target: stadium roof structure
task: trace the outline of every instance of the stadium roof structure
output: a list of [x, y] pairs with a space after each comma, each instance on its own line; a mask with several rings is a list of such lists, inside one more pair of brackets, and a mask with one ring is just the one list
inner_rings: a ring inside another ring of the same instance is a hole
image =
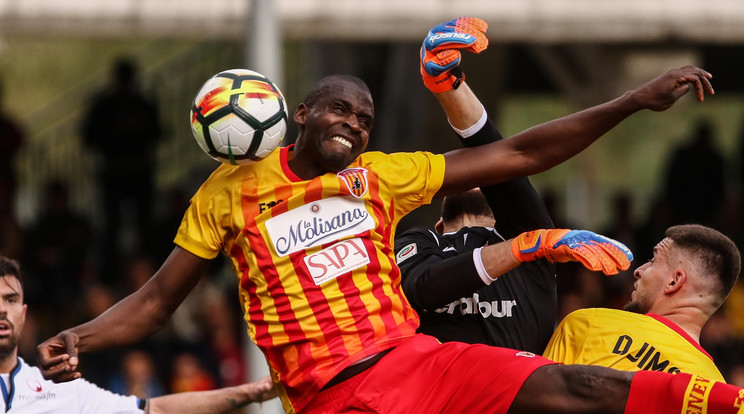
[[361, 1], [353, 0], [182, 0], [0, 0], [0, 35], [24, 34], [38, 36], [57, 36], [63, 34], [99, 36], [236, 37], [245, 36], [245, 22], [256, 2], [270, 2], [282, 33], [287, 38], [305, 38], [339, 40], [417, 40], [434, 23], [465, 15], [477, 16], [486, 20], [490, 26], [488, 34], [492, 42], [563, 43], [570, 42], [657, 42], [671, 40], [713, 43], [744, 43], [744, 0], [426, 0], [412, 1], [390, 0]]

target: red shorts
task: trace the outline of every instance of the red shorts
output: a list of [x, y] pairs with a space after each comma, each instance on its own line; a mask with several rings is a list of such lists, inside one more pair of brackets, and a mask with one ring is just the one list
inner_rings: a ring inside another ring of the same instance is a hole
[[320, 392], [302, 412], [307, 414], [336, 413], [426, 413], [506, 413], [520, 388], [529, 375], [538, 367], [556, 363], [531, 353], [483, 345], [470, 345], [457, 342], [439, 343], [434, 337], [418, 334], [413, 338], [396, 347], [372, 367], [348, 380]]

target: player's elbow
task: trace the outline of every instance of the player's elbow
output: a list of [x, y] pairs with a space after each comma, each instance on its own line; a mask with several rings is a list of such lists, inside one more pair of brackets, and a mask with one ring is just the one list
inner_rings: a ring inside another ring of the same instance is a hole
[[143, 295], [144, 296], [139, 307], [141, 316], [142, 314], [147, 325], [144, 327], [148, 333], [153, 333], [164, 327], [170, 319], [176, 307], [168, 303], [164, 298], [164, 297], [153, 292], [144, 292]]

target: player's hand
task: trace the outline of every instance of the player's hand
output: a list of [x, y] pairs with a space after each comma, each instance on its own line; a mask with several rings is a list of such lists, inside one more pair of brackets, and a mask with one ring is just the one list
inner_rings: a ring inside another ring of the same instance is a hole
[[654, 111], [664, 111], [673, 105], [679, 98], [687, 93], [690, 89], [694, 88], [697, 99], [701, 102], [703, 101], [706, 93], [712, 95], [715, 93], [710, 82], [712, 75], [706, 71], [691, 65], [689, 65], [676, 69], [670, 70], [642, 86], [630, 92], [640, 107], [650, 109]]
[[420, 51], [421, 65], [420, 70], [425, 86], [433, 92], [438, 93], [457, 88], [464, 78], [458, 67], [461, 60], [461, 54], [459, 49], [465, 49], [475, 53], [479, 53], [487, 48], [488, 40], [485, 34], [488, 26], [482, 19], [470, 17], [462, 17], [440, 24], [431, 29], [424, 40]]
[[586, 230], [552, 229], [536, 230], [523, 233], [512, 240], [512, 252], [517, 260], [521, 262], [530, 261], [540, 258], [544, 258], [552, 262], [562, 262], [577, 261], [581, 263], [587, 268], [594, 271], [601, 271], [607, 275], [617, 274], [621, 270], [627, 270], [633, 258], [632, 252], [620, 242]]
[[257, 381], [247, 383], [240, 385], [241, 391], [247, 395], [250, 402], [263, 402], [275, 398], [277, 395], [273, 382], [270, 376], [266, 376]]
[[68, 331], [64, 331], [56, 336], [49, 339], [41, 344], [37, 347], [38, 359], [37, 364], [45, 378], [57, 382], [64, 382], [73, 380], [81, 377], [81, 373], [77, 371], [78, 361], [78, 351], [77, 346], [79, 339], [77, 334]]

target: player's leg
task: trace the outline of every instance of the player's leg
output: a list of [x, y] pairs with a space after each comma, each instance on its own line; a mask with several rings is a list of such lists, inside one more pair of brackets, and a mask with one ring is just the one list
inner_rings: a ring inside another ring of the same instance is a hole
[[538, 368], [527, 379], [517, 394], [510, 409], [510, 413], [536, 413], [540, 412], [563, 413], [597, 413], [608, 414], [617, 413], [640, 414], [676, 414], [688, 412], [705, 412], [721, 414], [744, 414], [744, 389], [727, 384], [710, 381], [704, 378], [684, 373], [674, 374], [653, 371], [625, 372], [602, 367], [579, 365], [553, 365]]
[[633, 373], [629, 372], [619, 371], [597, 366], [577, 365], [546, 365], [535, 370], [525, 381], [513, 402], [508, 413], [602, 413], [606, 414], [623, 413], [630, 389]]
[[439, 343], [435, 338], [424, 335], [417, 335], [391, 351], [371, 368], [368, 374], [355, 390], [345, 406], [337, 412], [370, 412], [392, 414], [459, 414], [467, 412], [505, 414], [523, 383], [534, 370], [546, 364], [556, 363], [528, 352], [482, 345], [472, 345], [456, 342]]

